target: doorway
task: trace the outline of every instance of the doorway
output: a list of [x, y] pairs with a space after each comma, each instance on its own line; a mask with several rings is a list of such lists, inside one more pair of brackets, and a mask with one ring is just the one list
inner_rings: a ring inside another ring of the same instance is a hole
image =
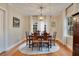
[[4, 26], [5, 21], [4, 23], [5, 19], [5, 11], [1, 9], [0, 10], [0, 53], [4, 51], [5, 49], [5, 42], [4, 33], [5, 32], [4, 29], [5, 31]]
[[74, 28], [73, 41], [73, 56], [79, 56], [79, 14], [77, 15], [75, 15], [73, 19], [74, 19]]

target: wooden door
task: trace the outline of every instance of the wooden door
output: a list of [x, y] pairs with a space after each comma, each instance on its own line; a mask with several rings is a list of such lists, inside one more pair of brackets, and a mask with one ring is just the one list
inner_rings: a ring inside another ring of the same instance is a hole
[[75, 17], [74, 21], [74, 25], [73, 38], [73, 56], [79, 56], [79, 16], [78, 16], [76, 17]]

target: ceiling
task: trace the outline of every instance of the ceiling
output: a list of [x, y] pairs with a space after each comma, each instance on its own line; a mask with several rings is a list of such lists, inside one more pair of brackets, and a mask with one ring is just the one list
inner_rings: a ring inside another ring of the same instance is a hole
[[25, 15], [40, 15], [40, 6], [44, 7], [43, 8], [42, 13], [44, 15], [48, 15], [46, 16], [50, 15], [48, 16], [53, 15], [51, 16], [56, 15], [57, 15], [61, 13], [61, 11], [65, 9], [69, 4], [70, 6], [70, 3], [11, 3], [8, 5], [15, 7], [16, 9], [17, 7], [19, 11]]

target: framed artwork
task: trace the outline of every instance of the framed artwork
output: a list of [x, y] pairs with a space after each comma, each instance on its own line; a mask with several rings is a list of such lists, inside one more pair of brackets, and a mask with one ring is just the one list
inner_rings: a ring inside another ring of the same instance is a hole
[[55, 27], [56, 25], [55, 21], [52, 21], [51, 24], [52, 27]]
[[13, 27], [19, 28], [20, 26], [20, 19], [16, 18], [18, 17], [13, 17]]

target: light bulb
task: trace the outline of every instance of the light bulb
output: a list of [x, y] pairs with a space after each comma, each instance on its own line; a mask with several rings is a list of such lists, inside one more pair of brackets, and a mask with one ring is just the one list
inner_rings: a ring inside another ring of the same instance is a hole
[[39, 19], [43, 19], [43, 17], [41, 15]]

